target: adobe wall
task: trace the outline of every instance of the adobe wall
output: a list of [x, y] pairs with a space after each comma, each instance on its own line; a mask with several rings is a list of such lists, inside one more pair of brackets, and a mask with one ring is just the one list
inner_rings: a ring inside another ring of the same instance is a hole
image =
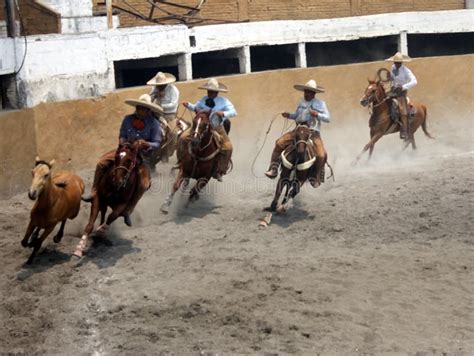
[[[465, 8], [465, 0], [399, 0], [395, 1], [379, 0], [346, 0], [342, 1], [326, 0], [293, 1], [283, 0], [237, 0], [233, 1], [223, 0], [208, 0], [203, 7], [201, 13], [201, 18], [214, 19], [225, 21], [239, 21], [294, 20], [319, 19], [366, 15], [395, 12], [453, 10]], [[122, 27], [145, 25], [150, 23], [138, 19], [128, 14], [122, 13], [120, 17], [120, 23]], [[140, 0], [128, 0], [129, 4], [147, 16], [151, 8], [146, 1]], [[199, 1], [195, 0], [185, 0], [178, 3], [194, 7]], [[176, 13], [180, 9], [164, 6], [163, 8]], [[96, 7], [99, 0], [93, 0]], [[155, 11], [156, 18], [160, 12]], [[116, 3], [121, 4], [120, 0]]]
[[[118, 130], [123, 116], [133, 111], [122, 102], [127, 98], [134, 98], [148, 91], [147, 86], [134, 89], [120, 90], [100, 98], [38, 105], [32, 109], [0, 114], [0, 198], [5, 198], [25, 189], [29, 185], [30, 171], [36, 154], [45, 159], [56, 159], [60, 168], [80, 170], [93, 168], [98, 157], [116, 145]], [[301, 93], [292, 89], [293, 83], [304, 83], [310, 78], [314, 78], [328, 91], [320, 96], [327, 102], [332, 115], [333, 122], [323, 128], [330, 148], [343, 144], [333, 137], [335, 132], [346, 132], [350, 138], [350, 127], [357, 125], [367, 129], [367, 110], [359, 105], [359, 100], [367, 84], [367, 77], [372, 76], [380, 66], [389, 67], [385, 61], [361, 64], [275, 71], [225, 77], [221, 79], [230, 89], [228, 96], [236, 106], [239, 115], [233, 121], [232, 138], [240, 168], [246, 170], [250, 169], [249, 156], [239, 157], [239, 152], [255, 153], [271, 120], [278, 112], [294, 110]], [[473, 117], [474, 88], [474, 55], [415, 59], [409, 66], [418, 77], [419, 85], [411, 92], [411, 96], [427, 104], [429, 112], [429, 123], [431, 127], [441, 120], [458, 120]], [[195, 89], [203, 80], [176, 84], [181, 92], [181, 100], [195, 101], [205, 92]], [[472, 136], [472, 120], [470, 128], [456, 128]], [[277, 133], [273, 131], [268, 144], [269, 148]], [[361, 141], [366, 140], [367, 132]]]

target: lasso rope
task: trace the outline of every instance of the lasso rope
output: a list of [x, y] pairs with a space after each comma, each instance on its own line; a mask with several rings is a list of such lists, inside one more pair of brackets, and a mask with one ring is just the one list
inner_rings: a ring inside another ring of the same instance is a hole
[[[277, 113], [271, 120], [265, 135], [263, 142], [254, 159], [252, 163], [251, 169], [252, 173], [255, 178], [262, 178], [258, 176], [257, 176], [255, 172], [255, 164], [266, 143], [266, 141], [271, 130], [273, 123], [281, 114]], [[289, 128], [289, 126], [287, 122], [289, 120], [285, 120], [282, 130], [282, 133]]]

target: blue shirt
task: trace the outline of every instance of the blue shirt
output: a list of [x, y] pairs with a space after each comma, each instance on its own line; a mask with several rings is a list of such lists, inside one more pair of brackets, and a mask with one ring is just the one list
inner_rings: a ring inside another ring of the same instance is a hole
[[[217, 115], [212, 115], [212, 114], [221, 110], [224, 114], [224, 120], [228, 119], [237, 115], [237, 113], [232, 103], [228, 99], [224, 97], [218, 96], [213, 99], [209, 99], [208, 96], [204, 96], [204, 97], [194, 104], [190, 103], [187, 109], [194, 111], [204, 111], [202, 110], [210, 111], [210, 118], [212, 126], [215, 127], [222, 123], [220, 119]], [[212, 108], [206, 104], [206, 100], [213, 100], [215, 104]]]
[[[319, 99], [315, 98], [310, 101], [307, 101], [303, 98], [298, 105], [295, 112], [290, 114], [289, 118], [296, 121], [297, 124], [308, 123], [310, 128], [315, 131], [320, 132], [321, 122], [330, 123], [330, 115], [325, 102]], [[318, 112], [318, 116], [316, 118], [311, 115], [308, 110], [310, 108]]]
[[160, 125], [158, 121], [151, 115], [147, 117], [143, 120], [145, 125], [143, 129], [138, 129], [134, 127], [132, 123], [135, 118], [135, 114], [125, 116], [122, 122], [120, 130], [119, 139], [123, 139], [130, 142], [133, 142], [140, 139], [147, 141], [150, 145], [152, 149], [159, 149], [161, 142], [161, 134]]

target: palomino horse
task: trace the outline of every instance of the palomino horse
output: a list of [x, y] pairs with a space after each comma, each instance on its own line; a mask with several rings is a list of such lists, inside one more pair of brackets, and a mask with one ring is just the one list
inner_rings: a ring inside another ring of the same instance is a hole
[[[312, 132], [306, 125], [298, 125], [295, 129], [295, 139], [294, 143], [286, 148], [281, 154], [282, 164], [281, 171], [273, 201], [272, 200], [271, 207], [264, 209], [271, 212], [279, 211], [282, 212], [286, 211], [286, 206], [290, 199], [293, 199], [299, 192], [301, 187], [306, 181], [310, 177], [314, 174], [316, 158], [311, 137]], [[281, 205], [278, 203], [284, 188], [285, 192]], [[330, 168], [332, 173], [332, 168], [328, 165]]]
[[[78, 176], [70, 172], [65, 171], [59, 172], [52, 177], [51, 171], [55, 161], [48, 162], [40, 160], [37, 156], [35, 166], [32, 171], [33, 178], [28, 194], [29, 198], [36, 201], [31, 211], [29, 224], [26, 232], [21, 242], [23, 247], [33, 247], [33, 251], [26, 264], [31, 264], [37, 252], [46, 238], [53, 230], [59, 221], [62, 223], [58, 232], [54, 237], [54, 242], [59, 243], [63, 237], [65, 224], [67, 219], [73, 219], [77, 216], [80, 209], [81, 196], [84, 192], [84, 184], [82, 179]], [[40, 237], [39, 234], [41, 229], [44, 229]]]
[[[101, 213], [100, 226], [95, 232], [100, 235], [105, 236], [111, 224], [120, 216], [124, 216], [129, 206], [133, 201], [137, 202], [145, 192], [140, 185], [141, 174], [140, 170], [144, 168], [141, 155], [143, 148], [142, 144], [139, 140], [132, 143], [128, 143], [120, 144], [116, 151], [114, 165], [103, 176], [98, 183], [97, 188], [97, 193], [90, 201], [92, 202], [89, 221], [84, 230], [81, 240], [73, 254], [78, 257], [82, 257], [87, 247], [88, 239], [94, 228], [94, 224], [98, 216], [99, 212]], [[113, 210], [105, 220], [105, 218], [108, 206]], [[145, 168], [149, 182], [149, 169]]]
[[[212, 130], [209, 118], [209, 112], [202, 111], [197, 114], [193, 120], [192, 131], [186, 144], [185, 149], [181, 153], [178, 147], [178, 165], [179, 171], [178, 176], [173, 186], [172, 191], [164, 203], [161, 207], [161, 211], [167, 215], [176, 191], [181, 187], [185, 189], [189, 183], [190, 179], [198, 180], [190, 193], [188, 201], [191, 202], [198, 200], [200, 191], [205, 187], [211, 178], [217, 162], [217, 157], [220, 151], [219, 144], [219, 139], [216, 132]], [[226, 127], [227, 133], [231, 127]]]
[[[372, 113], [369, 121], [370, 133], [370, 141], [364, 147], [362, 151], [357, 157], [356, 162], [360, 159], [363, 153], [369, 150], [369, 160], [372, 155], [375, 144], [382, 136], [389, 134], [398, 132], [400, 128], [399, 124], [392, 121], [391, 116], [391, 107], [392, 103], [390, 98], [386, 94], [383, 84], [380, 79], [374, 80], [368, 80], [369, 84], [365, 91], [364, 95], [360, 101], [361, 105], [371, 107]], [[414, 134], [421, 125], [426, 137], [433, 138], [428, 132], [426, 127], [427, 109], [425, 105], [411, 101], [410, 104], [415, 111], [413, 119], [409, 119], [409, 123], [408, 138], [405, 145], [405, 149], [411, 143], [413, 149], [416, 149]], [[380, 77], [380, 69], [377, 75]]]

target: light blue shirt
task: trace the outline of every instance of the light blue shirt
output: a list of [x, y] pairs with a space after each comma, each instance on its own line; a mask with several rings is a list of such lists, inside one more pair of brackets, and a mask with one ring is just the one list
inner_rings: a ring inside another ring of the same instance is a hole
[[[330, 123], [330, 115], [325, 102], [317, 98], [312, 99], [311, 101], [307, 101], [303, 99], [299, 103], [295, 112], [294, 113], [290, 113], [289, 118], [296, 121], [297, 124], [308, 123], [310, 129], [315, 131], [320, 132], [321, 122]], [[315, 118], [310, 114], [308, 110], [310, 108], [318, 112], [318, 116]]]
[[204, 97], [194, 104], [190, 103], [188, 109], [192, 111], [210, 111], [210, 117], [212, 126], [215, 127], [219, 126], [223, 121], [216, 115], [212, 114], [221, 110], [224, 114], [224, 120], [234, 117], [238, 114], [237, 113], [232, 103], [227, 98], [220, 96], [215, 97], [214, 99], [215, 106], [212, 108], [206, 105], [206, 100], [209, 99], [208, 96], [204, 96]]

